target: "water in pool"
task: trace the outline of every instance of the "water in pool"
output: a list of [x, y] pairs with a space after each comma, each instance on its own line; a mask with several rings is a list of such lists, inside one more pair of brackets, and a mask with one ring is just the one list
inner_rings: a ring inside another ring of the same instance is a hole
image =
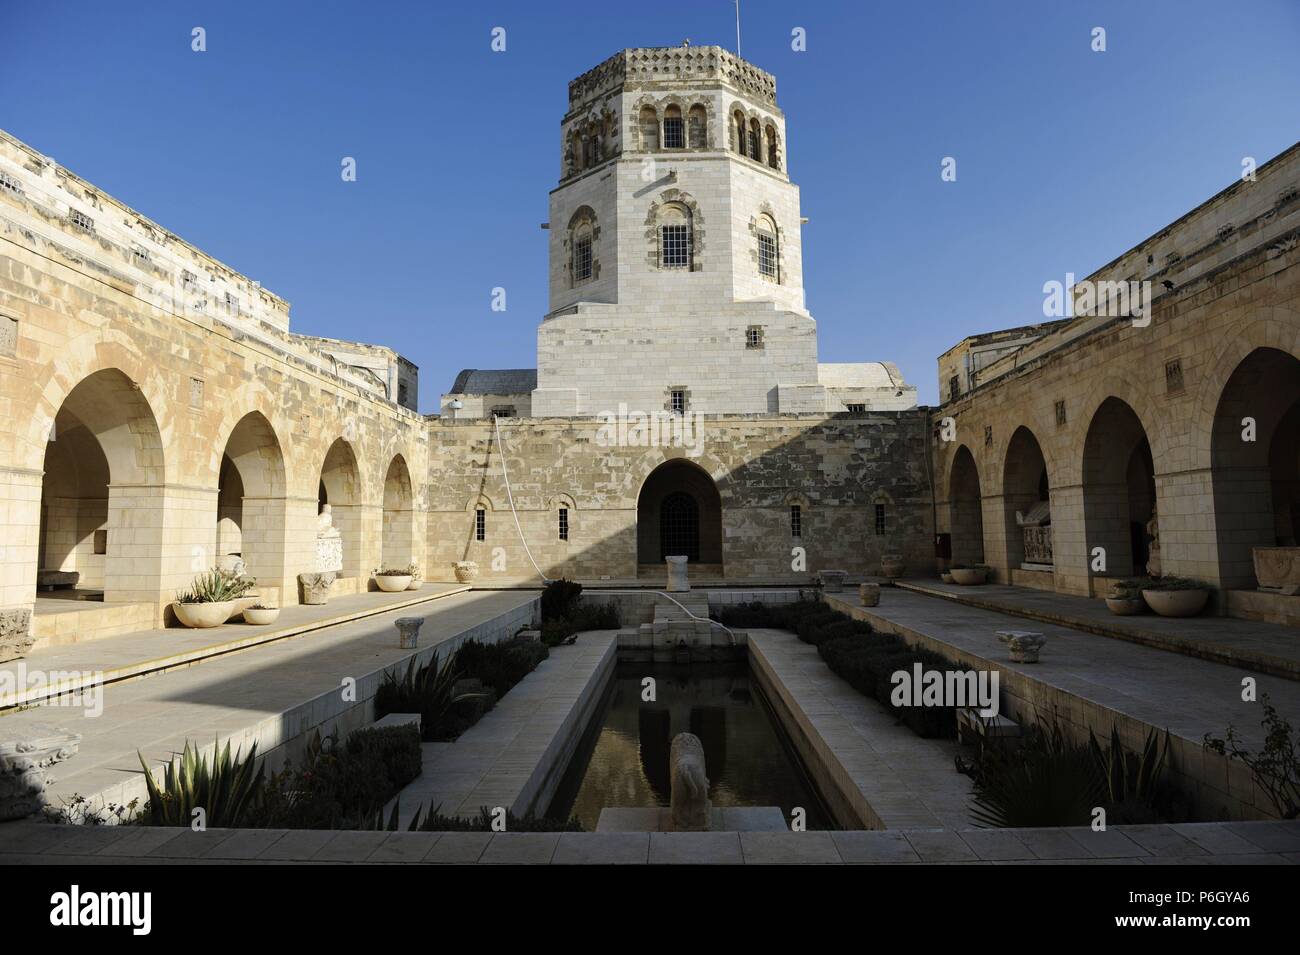
[[[602, 807], [665, 807], [670, 804], [669, 751], [673, 736], [684, 731], [696, 734], [704, 745], [712, 806], [780, 806], [788, 824], [793, 807], [804, 807], [808, 829], [834, 828], [824, 806], [745, 663], [680, 666], [621, 664], [603, 706], [575, 755], [558, 790], [549, 814], [558, 817], [576, 816], [588, 831], [595, 831]], [[656, 701], [642, 702], [642, 680], [649, 675], [656, 680]]]

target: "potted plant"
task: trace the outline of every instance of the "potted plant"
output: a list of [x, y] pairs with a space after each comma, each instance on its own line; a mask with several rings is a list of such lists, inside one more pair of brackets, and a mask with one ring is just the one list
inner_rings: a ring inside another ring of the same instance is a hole
[[1150, 583], [1150, 578], [1130, 578], [1114, 581], [1111, 585], [1105, 601], [1110, 612], [1117, 615], [1131, 615], [1140, 614], [1146, 610], [1146, 604], [1142, 596], [1142, 588]]
[[457, 581], [463, 583], [470, 583], [476, 578], [479, 572], [479, 566], [477, 562], [467, 560], [454, 562], [454, 571]]
[[230, 618], [239, 599], [245, 596], [256, 584], [255, 579], [230, 573], [219, 569], [213, 569], [195, 577], [189, 590], [178, 593], [176, 601], [173, 605], [177, 617], [183, 625], [193, 628], [209, 628], [223, 624]]
[[392, 593], [406, 590], [412, 582], [412, 576], [406, 568], [378, 568], [373, 571], [375, 582], [381, 592]]
[[906, 567], [903, 556], [899, 554], [883, 554], [881, 558], [881, 571], [883, 576], [892, 580], [901, 577], [905, 571]]
[[955, 564], [950, 568], [950, 573], [954, 582], [962, 586], [981, 585], [986, 583], [990, 568], [986, 565], [979, 564], [970, 566]]
[[275, 622], [280, 611], [278, 607], [271, 607], [258, 603], [243, 610], [243, 616], [246, 623], [254, 625], [266, 625]]
[[1164, 576], [1148, 581], [1140, 592], [1147, 605], [1159, 615], [1167, 617], [1187, 617], [1194, 616], [1203, 610], [1209, 598], [1209, 588], [1206, 584], [1192, 579], [1172, 576]]
[[422, 586], [423, 582], [418, 563], [412, 562], [407, 566], [406, 571], [412, 578], [411, 582], [406, 589], [413, 591], [420, 590]]

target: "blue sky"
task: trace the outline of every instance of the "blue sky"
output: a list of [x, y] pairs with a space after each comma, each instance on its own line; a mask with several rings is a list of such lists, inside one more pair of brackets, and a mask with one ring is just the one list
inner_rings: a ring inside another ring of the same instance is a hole
[[[290, 301], [295, 331], [390, 344], [421, 366], [421, 410], [430, 411], [461, 367], [529, 367], [535, 364], [535, 328], [547, 306], [546, 193], [556, 185], [568, 81], [622, 47], [717, 43], [735, 49], [734, 9], [730, 0], [611, 0], [607, 2], [369, 2], [5, 0], [0, 47], [0, 126]], [[742, 0], [742, 54], [777, 77], [779, 103], [787, 115], [789, 171], [802, 188], [806, 301], [819, 323], [821, 361], [895, 360], [927, 404], [936, 402], [935, 357], [966, 334], [1042, 320], [1043, 282], [1092, 271], [1235, 180], [1245, 155], [1264, 162], [1300, 138], [1300, 4], [1296, 0], [1095, 2], [781, 2]], [[494, 26], [508, 30], [504, 55], [488, 48]], [[357, 158], [357, 182], [339, 178], [344, 155]], [[207, 53], [189, 48], [194, 26], [207, 30]], [[495, 286], [507, 288], [508, 311], [489, 308]], [[940, 181], [945, 156], [957, 159], [957, 182]], [[1107, 30], [1107, 52], [1092, 52], [1090, 30]], [[807, 31], [807, 53], [790, 49], [795, 26]]]

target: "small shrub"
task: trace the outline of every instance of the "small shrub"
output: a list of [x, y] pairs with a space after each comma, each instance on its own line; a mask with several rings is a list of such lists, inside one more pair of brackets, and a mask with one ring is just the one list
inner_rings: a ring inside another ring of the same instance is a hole
[[477, 679], [494, 691], [496, 698], [500, 698], [550, 655], [546, 645], [537, 641], [512, 639], [496, 643], [482, 643], [476, 640], [465, 641], [457, 651], [455, 663], [464, 679]]
[[1271, 703], [1267, 694], [1262, 694], [1260, 700], [1264, 716], [1261, 722], [1265, 735], [1263, 748], [1254, 754], [1244, 748], [1233, 727], [1229, 724], [1224, 738], [1213, 738], [1207, 732], [1203, 741], [1204, 749], [1240, 761], [1249, 768], [1254, 782], [1268, 797], [1279, 817], [1287, 820], [1300, 818], [1300, 736]]
[[565, 579], [551, 580], [546, 584], [541, 596], [540, 607], [543, 622], [555, 619], [573, 619], [582, 590], [581, 584]]
[[613, 603], [601, 603], [599, 604], [584, 604], [579, 606], [570, 618], [577, 632], [600, 630], [618, 629], [622, 626], [620, 613], [617, 605]]
[[1190, 578], [1171, 576], [1165, 576], [1150, 579], [1143, 584], [1142, 589], [1157, 591], [1211, 590], [1210, 585]]
[[462, 677], [454, 652], [444, 662], [436, 655], [425, 665], [417, 668], [415, 659], [411, 660], [403, 676], [399, 678], [390, 671], [386, 673], [375, 695], [375, 719], [391, 713], [420, 713], [422, 722], [422, 739], [429, 741], [453, 739], [464, 727], [464, 709], [456, 710], [461, 704], [471, 703], [479, 706], [486, 701], [490, 706], [491, 694], [484, 691], [468, 690], [458, 687]]

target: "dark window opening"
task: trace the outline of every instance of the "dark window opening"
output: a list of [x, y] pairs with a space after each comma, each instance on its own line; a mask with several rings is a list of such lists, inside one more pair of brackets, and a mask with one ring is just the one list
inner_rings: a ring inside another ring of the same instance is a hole
[[477, 509], [475, 513], [475, 539], [478, 541], [485, 541], [486, 535], [486, 513], [485, 509]]

